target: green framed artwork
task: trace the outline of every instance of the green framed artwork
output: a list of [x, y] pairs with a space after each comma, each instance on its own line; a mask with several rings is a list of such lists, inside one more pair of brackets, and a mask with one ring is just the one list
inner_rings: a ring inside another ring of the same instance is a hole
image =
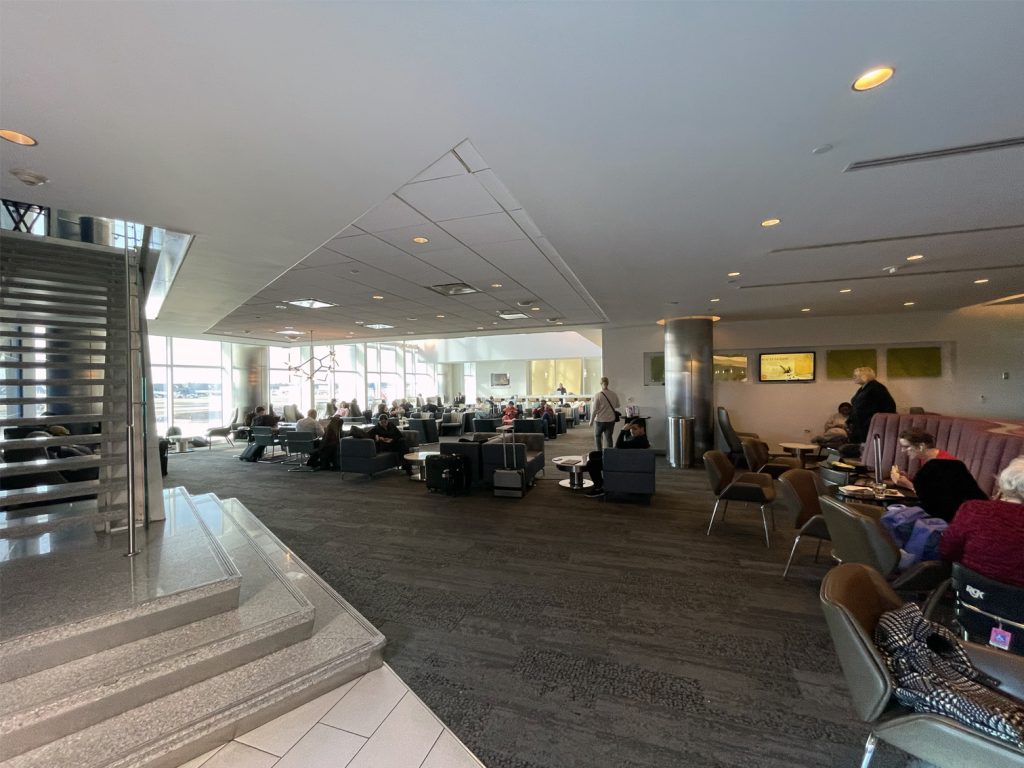
[[869, 367], [876, 371], [878, 370], [877, 361], [877, 349], [836, 349], [826, 351], [826, 378], [831, 379], [851, 379], [854, 369], [860, 367]]
[[665, 359], [664, 352], [648, 352], [644, 354], [644, 386], [664, 386], [665, 382]]
[[891, 348], [887, 350], [887, 378], [936, 378], [942, 376], [942, 361], [941, 348], [937, 346], [927, 347], [897, 348]]

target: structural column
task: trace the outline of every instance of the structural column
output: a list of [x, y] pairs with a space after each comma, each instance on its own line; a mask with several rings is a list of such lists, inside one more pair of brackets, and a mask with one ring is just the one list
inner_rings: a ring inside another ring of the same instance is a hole
[[[709, 317], [685, 317], [665, 319], [665, 383], [666, 409], [669, 422], [669, 457], [674, 466], [681, 466], [714, 447], [713, 390], [713, 319]], [[678, 425], [678, 419], [685, 419], [692, 441], [692, 457], [679, 456], [679, 448], [685, 453], [690, 444], [678, 446], [673, 457], [673, 425]]]

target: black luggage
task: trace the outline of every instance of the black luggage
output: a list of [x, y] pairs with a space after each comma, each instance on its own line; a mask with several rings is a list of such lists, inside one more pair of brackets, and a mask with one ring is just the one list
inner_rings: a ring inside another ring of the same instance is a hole
[[468, 461], [465, 456], [457, 454], [448, 455], [431, 455], [426, 457], [424, 464], [425, 481], [429, 491], [445, 493], [452, 496], [467, 492], [469, 485]]
[[258, 462], [264, 453], [265, 446], [262, 446], [254, 444], [247, 444], [239, 456], [239, 461], [254, 462]]

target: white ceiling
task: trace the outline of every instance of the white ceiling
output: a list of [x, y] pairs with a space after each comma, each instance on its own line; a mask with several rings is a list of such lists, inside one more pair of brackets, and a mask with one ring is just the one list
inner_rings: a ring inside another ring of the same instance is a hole
[[[1024, 292], [1024, 149], [1017, 148], [845, 173], [850, 162], [1024, 135], [1024, 3], [732, 3], [171, 3], [0, 3], [0, 124], [36, 135], [39, 147], [0, 147], [2, 196], [193, 232], [196, 240], [154, 330], [193, 336], [212, 328], [239, 333], [272, 314], [265, 331], [282, 324], [345, 339], [357, 319], [404, 318], [392, 335], [415, 328], [417, 335], [475, 334], [516, 298], [540, 298], [545, 317], [565, 317], [567, 325], [649, 323], [661, 317], [713, 311], [725, 320], [834, 315], [950, 309]], [[462, 298], [442, 298], [423, 287], [453, 277], [483, 289], [493, 281], [516, 288]], [[894, 80], [873, 92], [855, 93], [848, 86], [856, 75], [881, 62], [896, 67]], [[283, 299], [310, 295], [340, 304], [328, 310], [272, 310]], [[30, 190], [8, 174], [27, 167], [53, 180]], [[775, 215], [783, 224], [764, 230], [758, 222]], [[431, 243], [415, 250], [410, 238], [422, 233]]]

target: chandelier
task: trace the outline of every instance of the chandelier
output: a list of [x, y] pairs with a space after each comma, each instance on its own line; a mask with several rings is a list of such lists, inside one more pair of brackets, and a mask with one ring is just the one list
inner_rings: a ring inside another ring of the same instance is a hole
[[[327, 381], [328, 375], [339, 371], [336, 362], [335, 354], [332, 346], [327, 354], [320, 356], [314, 356], [313, 336], [314, 332], [309, 330], [310, 357], [294, 366], [289, 363], [288, 370], [292, 375], [303, 377], [308, 381], [316, 380], [323, 382]], [[299, 339], [297, 335], [292, 337], [292, 341]]]

